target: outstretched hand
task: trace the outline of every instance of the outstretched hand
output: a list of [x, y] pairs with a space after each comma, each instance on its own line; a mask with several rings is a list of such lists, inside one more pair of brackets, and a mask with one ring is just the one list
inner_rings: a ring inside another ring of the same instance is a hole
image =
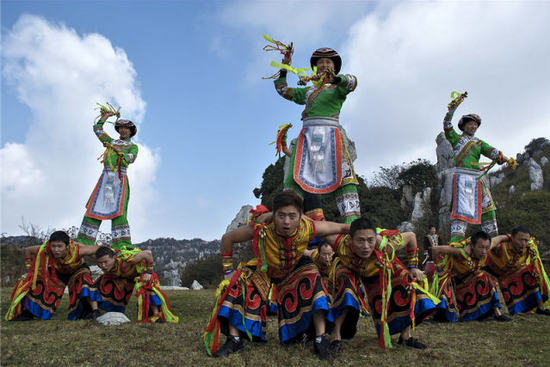
[[419, 281], [423, 281], [424, 275], [424, 273], [420, 270], [416, 268], [412, 268], [414, 269], [409, 269], [409, 272], [412, 277], [417, 279]]
[[142, 273], [142, 277], [143, 283], [147, 283], [151, 280], [152, 274], [148, 273], [144, 273], [143, 275]]
[[116, 113], [112, 111], [106, 110], [102, 110], [101, 116], [101, 120], [104, 121], [106, 121], [109, 117], [117, 115], [116, 114]]

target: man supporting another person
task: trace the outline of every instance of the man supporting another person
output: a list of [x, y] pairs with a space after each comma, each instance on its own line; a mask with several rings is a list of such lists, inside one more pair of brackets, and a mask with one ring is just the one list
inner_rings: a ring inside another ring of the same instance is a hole
[[[257, 341], [266, 341], [266, 316], [269, 290], [272, 283], [277, 294], [279, 336], [280, 342], [286, 345], [301, 341], [304, 335], [315, 339], [314, 349], [321, 359], [329, 359], [329, 347], [324, 335], [326, 330], [326, 318], [329, 308], [329, 304], [318, 269], [309, 256], [303, 256], [309, 243], [315, 236], [322, 237], [333, 234], [348, 232], [350, 226], [326, 221], [316, 222], [304, 216], [302, 199], [293, 191], [286, 190], [275, 196], [273, 203], [273, 222], [266, 223], [270, 214], [259, 215], [268, 211], [264, 207], [257, 211], [253, 211], [249, 225], [240, 227], [225, 234], [222, 238], [221, 249], [225, 278], [217, 292], [217, 300], [204, 336], [207, 352], [215, 357], [225, 357], [244, 348], [244, 337]], [[233, 269], [232, 253], [234, 244], [243, 242], [253, 240], [253, 248], [257, 258], [255, 267], [251, 264]], [[219, 335], [220, 331], [228, 337], [226, 343], [219, 349]]]
[[530, 311], [536, 308], [536, 313], [550, 316], [550, 311], [544, 306], [544, 302], [548, 300], [550, 289], [550, 283], [540, 258], [537, 244], [529, 229], [524, 226], [517, 226], [512, 231], [511, 235], [496, 236], [493, 240], [494, 246], [488, 254], [487, 263], [484, 269], [497, 278], [505, 303], [511, 315]]
[[49, 240], [42, 245], [25, 248], [25, 257], [26, 266], [29, 270], [25, 277], [19, 280], [12, 294], [11, 304], [5, 317], [7, 321], [24, 321], [31, 320], [35, 317], [46, 320], [50, 319], [60, 304], [66, 285], [69, 291], [69, 320], [95, 318], [99, 316], [98, 303], [100, 299], [90, 276], [90, 271], [88, 267], [83, 261], [83, 256], [93, 256], [99, 246], [86, 246], [73, 242], [65, 231], [57, 231], [52, 233]]
[[[415, 349], [426, 349], [425, 345], [412, 337], [411, 325], [418, 325], [435, 310], [437, 300], [415, 285], [423, 280], [423, 274], [418, 268], [418, 251], [415, 233], [410, 232], [404, 233], [377, 229], [372, 219], [360, 218], [351, 223], [349, 235], [329, 236], [326, 241], [333, 244], [336, 254], [330, 278], [334, 278], [334, 291], [331, 312], [335, 325], [331, 337], [331, 352], [335, 354], [341, 351], [341, 339], [351, 339], [356, 333], [358, 320], [361, 307], [367, 309], [361, 289], [365, 290], [373, 317], [376, 329], [380, 339], [379, 346], [384, 349], [391, 346], [390, 335], [400, 333], [398, 344]], [[395, 255], [395, 251], [405, 247], [409, 259], [408, 270]], [[416, 297], [416, 303], [411, 302], [414, 293]]]
[[138, 321], [145, 322], [179, 322], [178, 317], [171, 313], [166, 295], [161, 291], [157, 275], [153, 270], [153, 256], [150, 250], [141, 251], [140, 249], [115, 251], [108, 247], [102, 246], [97, 250], [96, 255], [97, 264], [105, 274], [96, 280], [96, 285], [101, 297], [99, 308], [105, 311], [124, 312], [134, 289], [138, 298]]
[[489, 275], [480, 269], [485, 265], [486, 258], [491, 246], [491, 238], [487, 233], [480, 231], [469, 238], [457, 243], [452, 243], [448, 246], [436, 246], [433, 251], [440, 273], [435, 275], [431, 292], [441, 299], [434, 321], [449, 321], [453, 322], [460, 321], [483, 320], [493, 315], [496, 321], [514, 321], [510, 318], [501, 314], [501, 308], [495, 285]]

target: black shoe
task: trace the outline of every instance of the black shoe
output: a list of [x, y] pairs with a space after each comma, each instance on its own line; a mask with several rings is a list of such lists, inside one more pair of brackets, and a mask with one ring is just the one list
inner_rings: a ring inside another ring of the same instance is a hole
[[30, 321], [34, 319], [34, 315], [29, 311], [27, 310], [23, 310], [19, 315], [11, 320], [9, 321]]
[[536, 313], [537, 314], [541, 314], [543, 315], [550, 316], [550, 310], [546, 309], [541, 309], [537, 308]]
[[427, 349], [427, 346], [416, 339], [412, 338], [412, 337], [404, 341], [402, 337], [400, 336], [398, 340], [398, 345], [400, 346], [404, 346], [408, 348], [418, 350], [422, 350]]
[[224, 345], [217, 350], [213, 355], [213, 357], [225, 357], [229, 356], [229, 354], [233, 353], [238, 352], [244, 348], [244, 341], [242, 337], [241, 337], [239, 341], [235, 341], [235, 337], [231, 336], [228, 336], [226, 341]]
[[101, 316], [100, 310], [98, 309], [97, 309], [93, 311], [91, 315], [92, 315], [92, 319], [95, 320], [99, 317]]
[[314, 350], [316, 354], [318, 354], [321, 360], [330, 360], [331, 352], [331, 347], [329, 341], [324, 337], [326, 336], [322, 336], [320, 342], [315, 341], [314, 344]]
[[503, 322], [511, 322], [515, 321], [511, 318], [501, 314], [502, 315], [495, 315], [494, 318], [496, 321]]
[[335, 357], [341, 353], [343, 352], [343, 347], [341, 341], [342, 340], [335, 340], [330, 343], [330, 351], [332, 356]]

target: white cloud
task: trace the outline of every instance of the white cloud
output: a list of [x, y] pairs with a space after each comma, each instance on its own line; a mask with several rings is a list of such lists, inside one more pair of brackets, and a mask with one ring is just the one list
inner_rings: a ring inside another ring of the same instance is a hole
[[[299, 1], [234, 1], [220, 9], [218, 17], [221, 23], [239, 32], [239, 40], [248, 42], [247, 48], [256, 50], [249, 59], [241, 60], [245, 63], [246, 81], [251, 84], [265, 82], [257, 75], [270, 76], [278, 70], [269, 66], [272, 61], [280, 61], [283, 56], [277, 52], [264, 52], [261, 48], [270, 43], [263, 38], [263, 33], [285, 44], [294, 43], [295, 53], [293, 66], [301, 68], [309, 68], [309, 59], [313, 51], [320, 47], [330, 47], [343, 31], [350, 26], [351, 22], [372, 6], [369, 2], [353, 1], [319, 1], [315, 0]], [[231, 45], [235, 54], [240, 55], [243, 45], [232, 43], [233, 33], [228, 33], [215, 39], [215, 46], [224, 45], [226, 51], [223, 56], [227, 56], [229, 45]]]
[[550, 6], [548, 2], [430, 2], [398, 2], [390, 9], [371, 13], [353, 26], [343, 50], [349, 57], [344, 71], [358, 75], [358, 88], [349, 98], [342, 112], [341, 121], [358, 147], [358, 159], [355, 163], [357, 173], [368, 176], [380, 166], [388, 166], [421, 158], [435, 159], [435, 138], [442, 129], [442, 122], [452, 90], [469, 91], [469, 97], [458, 110], [454, 119], [455, 125], [462, 114], [478, 113], [484, 121], [477, 135], [514, 158], [532, 138], [547, 136], [550, 119], [550, 29], [548, 21]]
[[[139, 126], [145, 112], [145, 103], [141, 97], [136, 73], [124, 50], [114, 47], [108, 39], [98, 34], [81, 35], [61, 24], [53, 24], [40, 17], [23, 14], [12, 29], [5, 33], [3, 40], [3, 77], [14, 87], [20, 100], [30, 108], [33, 118], [23, 143], [6, 143], [0, 151], [2, 167], [2, 231], [12, 234], [19, 233], [18, 227], [23, 216], [25, 221], [46, 228], [58, 228], [79, 225], [85, 210], [84, 206], [101, 172], [101, 165], [96, 159], [104, 149], [92, 131], [93, 119], [99, 113], [93, 110], [96, 102], [110, 101], [115, 106], [121, 105], [123, 117], [131, 119]], [[131, 181], [130, 222], [134, 238], [145, 239], [147, 227], [132, 224], [132, 218], [138, 218], [137, 223], [144, 222], [156, 193], [153, 188], [156, 169], [160, 160], [159, 155], [143, 144], [139, 144], [140, 152], [136, 163], [129, 167], [129, 176]], [[111, 136], [118, 136], [111, 126], [106, 126]], [[104, 224], [101, 229], [106, 232], [110, 231], [110, 224]]]

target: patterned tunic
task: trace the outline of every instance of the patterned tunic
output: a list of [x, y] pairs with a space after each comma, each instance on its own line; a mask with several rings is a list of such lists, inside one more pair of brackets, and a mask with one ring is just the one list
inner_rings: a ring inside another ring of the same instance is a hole
[[531, 237], [530, 241], [521, 253], [517, 253], [513, 248], [511, 240], [503, 241], [489, 252], [485, 270], [497, 278], [505, 301], [510, 314], [515, 314], [528, 311], [536, 307], [539, 300], [547, 301], [550, 288], [547, 275], [542, 264], [535, 239]]
[[294, 234], [289, 237], [285, 237], [278, 234], [274, 222], [270, 223], [266, 228], [265, 245], [266, 243], [265, 254], [268, 267], [267, 274], [272, 278], [278, 279], [283, 278], [289, 274], [300, 261], [308, 245], [315, 237], [315, 226], [311, 221], [301, 218], [299, 225]]
[[109, 149], [104, 159], [104, 169], [92, 194], [88, 202], [86, 216], [92, 218], [100, 220], [108, 220], [122, 215], [125, 210], [125, 199], [129, 192], [129, 185], [126, 173], [128, 165], [134, 162], [137, 156], [138, 150], [138, 146], [132, 143], [130, 139], [124, 140], [111, 138], [103, 129], [104, 121], [100, 121], [93, 126], [94, 131], [100, 141], [104, 144], [109, 144], [113, 147], [116, 147], [124, 154], [120, 157], [114, 150]]

